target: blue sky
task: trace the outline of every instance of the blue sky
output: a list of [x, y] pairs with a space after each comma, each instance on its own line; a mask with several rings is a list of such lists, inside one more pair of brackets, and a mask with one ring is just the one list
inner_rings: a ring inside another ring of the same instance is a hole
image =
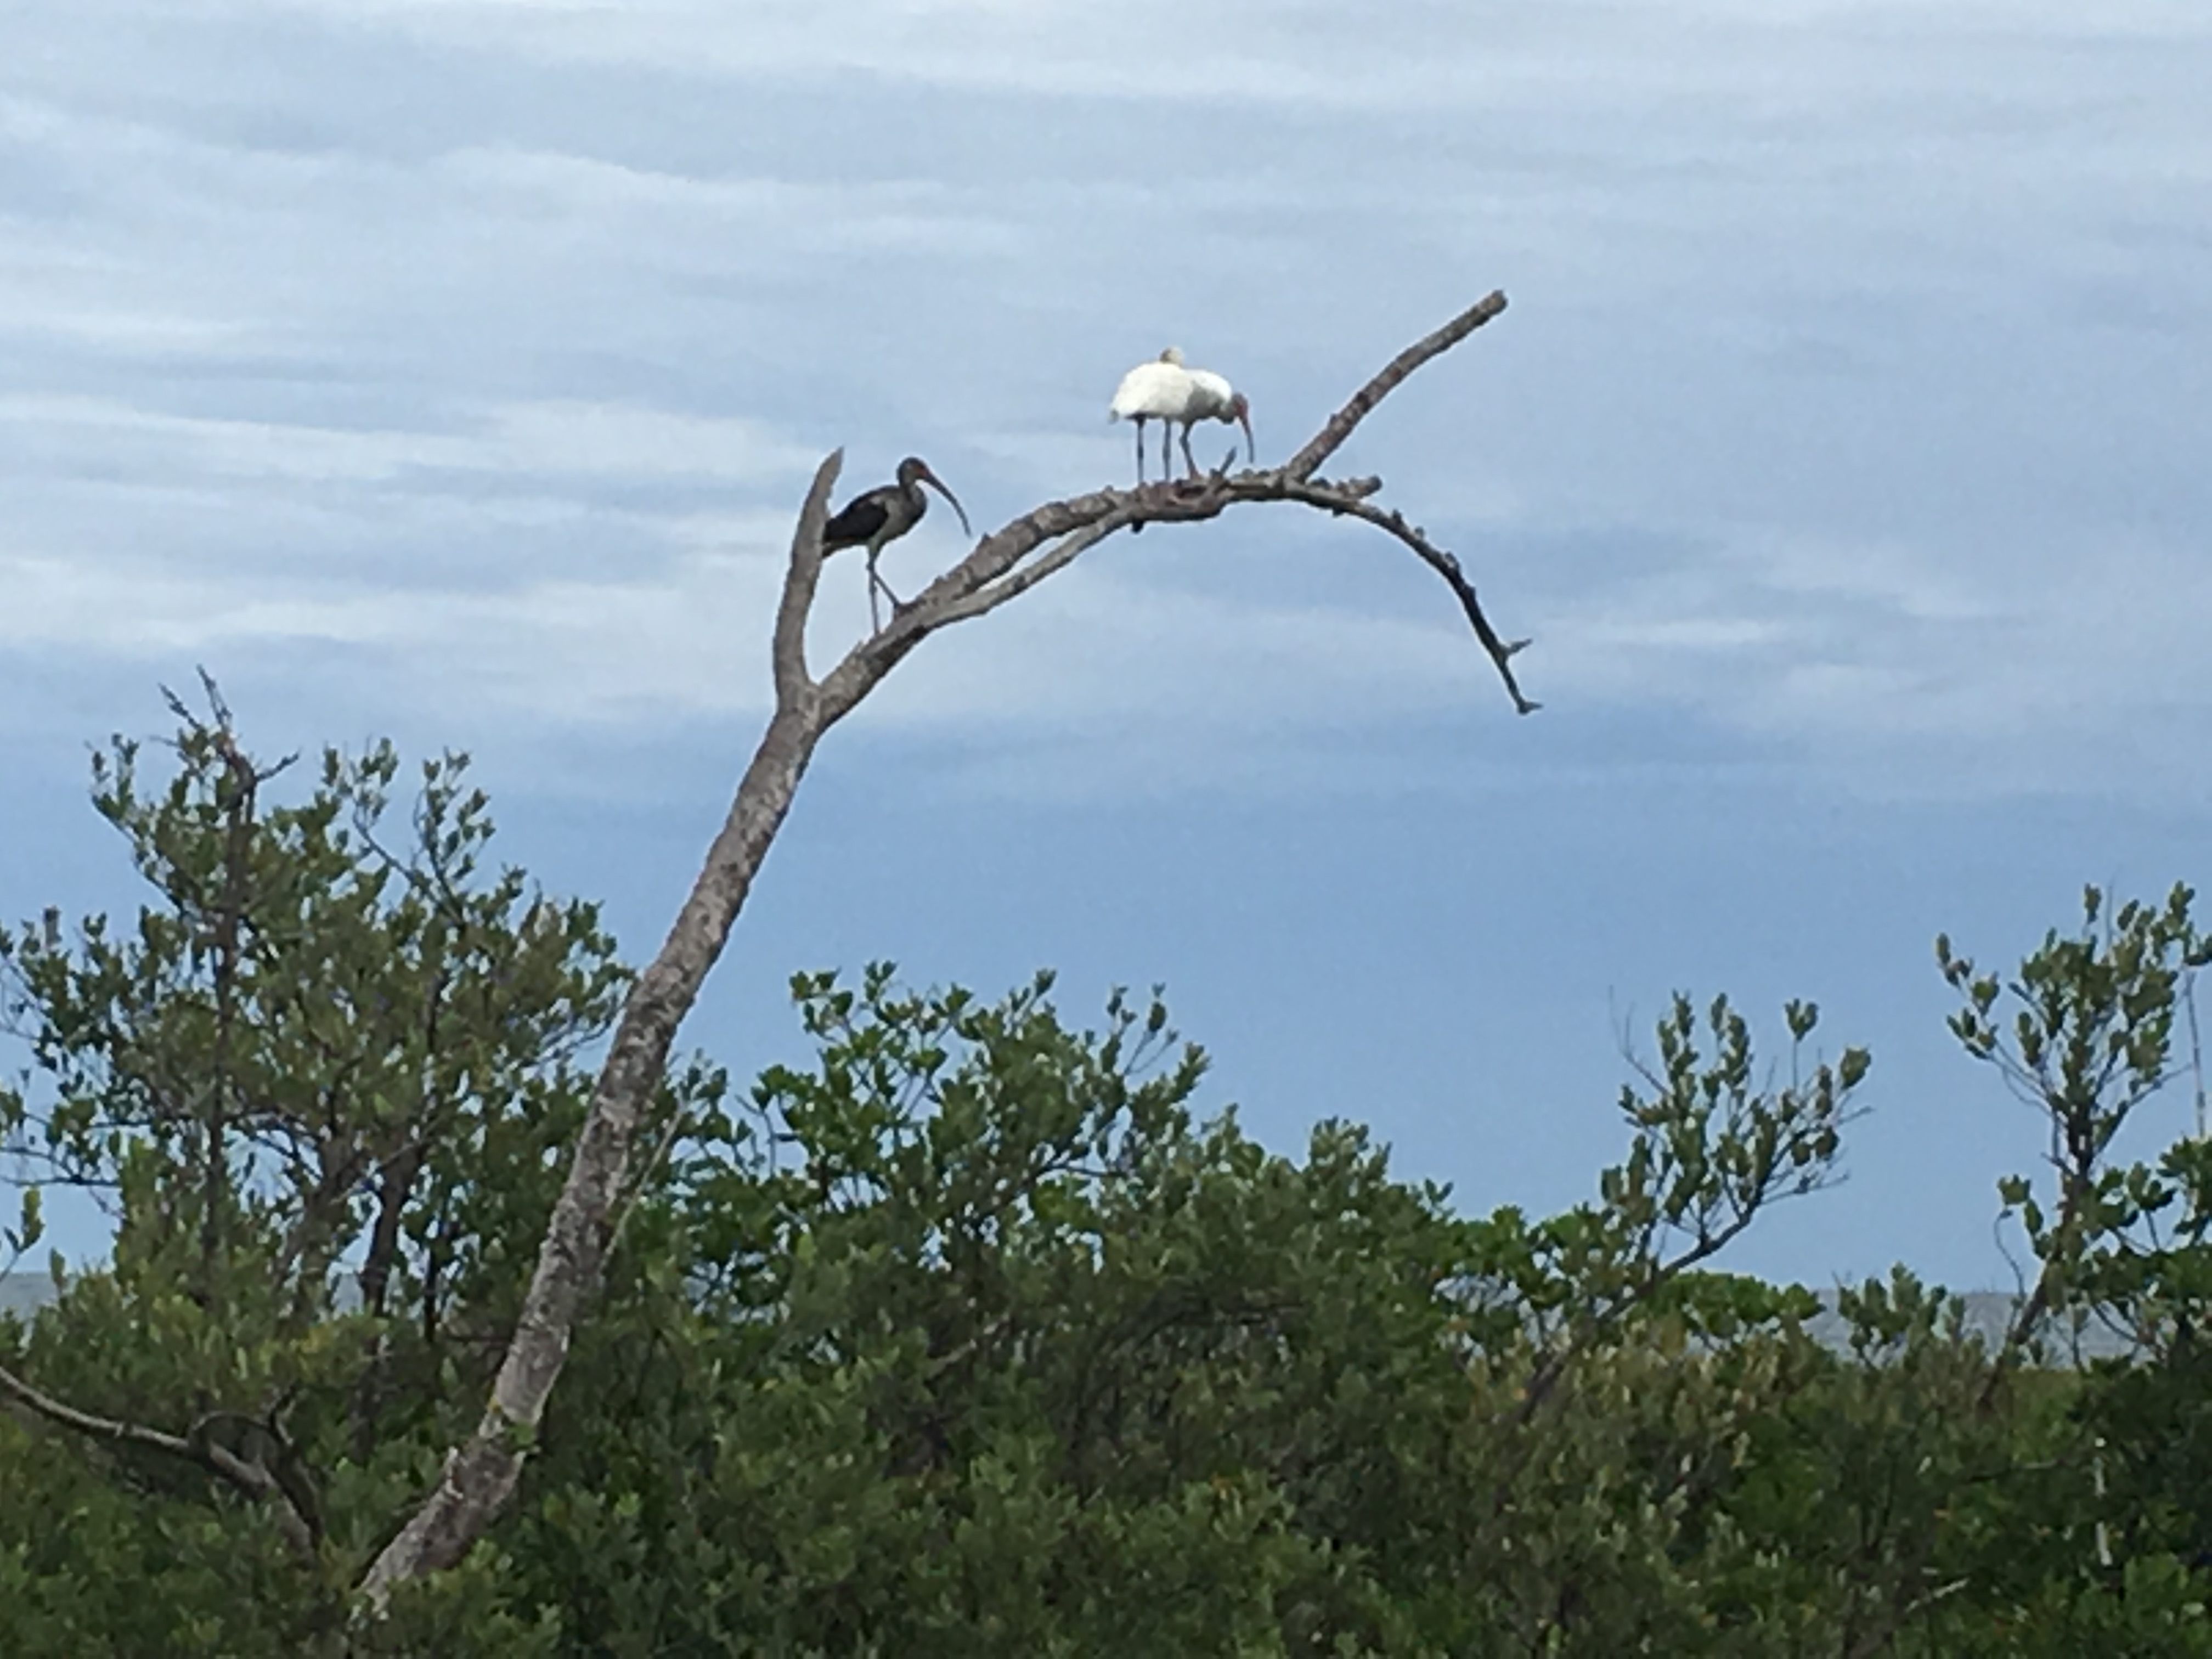
[[[1018, 605], [933, 643], [828, 744], [688, 1037], [744, 1070], [795, 1046], [780, 987], [792, 969], [896, 957], [918, 978], [999, 987], [1054, 964], [1071, 1007], [1157, 980], [1217, 1061], [1213, 1095], [1279, 1145], [1323, 1114], [1357, 1115], [1470, 1204], [1572, 1202], [1617, 1147], [1618, 1035], [1681, 987], [1767, 1012], [1798, 994], [1877, 1056], [1845, 1188], [1781, 1212], [1734, 1260], [1818, 1280], [1905, 1260], [1959, 1284], [2005, 1283], [1991, 1181], [2036, 1158], [2034, 1121], [1947, 1046], [1933, 934], [2001, 960], [2070, 916], [2086, 880], [2147, 891], [2204, 873], [2212, 497], [2203, 414], [2212, 328], [2212, 16], [2190, 3], [533, 3], [532, 0], [27, 0], [0, 64], [0, 915], [134, 899], [82, 799], [85, 743], [162, 726], [156, 688], [210, 668], [264, 751], [380, 735], [474, 752], [514, 855], [558, 887], [605, 896], [634, 956], [654, 944], [718, 818], [766, 702], [765, 625], [792, 511], [818, 455], [842, 443], [855, 483], [924, 453], [985, 526], [1128, 472], [1103, 405], [1122, 370], [1174, 341], [1249, 392], [1264, 459], [1281, 458], [1389, 354], [1496, 286], [1513, 309], [1390, 401], [1340, 457], [1466, 560], [1546, 710], [1516, 720], [1442, 590], [1394, 544], [1290, 508], [1109, 543]], [[960, 550], [942, 513], [885, 561], [896, 584]], [[832, 574], [817, 651], [866, 625], [858, 569]]]

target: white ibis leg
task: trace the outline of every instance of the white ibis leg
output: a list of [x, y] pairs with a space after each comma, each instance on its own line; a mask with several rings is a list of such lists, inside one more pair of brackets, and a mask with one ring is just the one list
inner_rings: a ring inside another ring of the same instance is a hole
[[1180, 437], [1182, 448], [1190, 478], [1194, 481], [1200, 475], [1200, 470], [1192, 453], [1190, 435], [1193, 422], [1186, 422], [1182, 424]]
[[1140, 488], [1144, 482], [1145, 441], [1145, 425], [1146, 417], [1141, 414], [1133, 417], [1133, 426], [1136, 438], [1137, 483]]

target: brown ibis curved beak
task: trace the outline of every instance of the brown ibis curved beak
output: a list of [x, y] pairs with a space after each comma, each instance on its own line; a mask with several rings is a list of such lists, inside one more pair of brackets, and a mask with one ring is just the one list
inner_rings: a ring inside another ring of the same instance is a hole
[[973, 532], [962, 505], [951, 491], [933, 471], [924, 465], [918, 469], [917, 475], [920, 480], [931, 485], [951, 504], [961, 521], [964, 532], [972, 536]]

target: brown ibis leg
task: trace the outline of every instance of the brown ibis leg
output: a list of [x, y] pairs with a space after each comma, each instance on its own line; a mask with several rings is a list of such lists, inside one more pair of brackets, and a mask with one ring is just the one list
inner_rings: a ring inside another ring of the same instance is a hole
[[[872, 632], [880, 633], [882, 625], [878, 600], [878, 592], [888, 595], [890, 591], [878, 573], [877, 562], [881, 550], [879, 546], [871, 546], [868, 550], [867, 563], [868, 592], [871, 611]], [[897, 602], [893, 595], [894, 607]]]

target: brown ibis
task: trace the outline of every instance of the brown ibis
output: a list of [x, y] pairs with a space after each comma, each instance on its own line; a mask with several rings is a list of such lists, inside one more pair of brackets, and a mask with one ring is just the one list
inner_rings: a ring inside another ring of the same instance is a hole
[[1190, 432], [1197, 420], [1213, 419], [1241, 425], [1247, 442], [1248, 461], [1255, 459], [1256, 453], [1249, 417], [1249, 405], [1245, 395], [1235, 390], [1224, 377], [1208, 370], [1187, 370], [1193, 391], [1180, 419], [1182, 453], [1194, 478], [1200, 471], [1191, 453]]
[[895, 608], [900, 602], [878, 573], [878, 558], [885, 545], [910, 532], [925, 516], [927, 501], [921, 487], [925, 483], [942, 494], [959, 517], [964, 532], [972, 534], [965, 513], [956, 496], [921, 458], [909, 456], [898, 464], [895, 483], [876, 487], [854, 498], [829, 520], [823, 529], [823, 549], [825, 556], [854, 546], [866, 548], [872, 620], [878, 629], [882, 627], [877, 597], [878, 591], [890, 599]]
[[1157, 419], [1162, 422], [1162, 477], [1164, 482], [1170, 466], [1170, 434], [1176, 422], [1183, 419], [1194, 392], [1191, 375], [1183, 367], [1182, 353], [1170, 346], [1157, 360], [1139, 365], [1125, 374], [1109, 404], [1109, 420], [1131, 419], [1135, 426], [1139, 485], [1144, 483], [1144, 430], [1146, 421]]

